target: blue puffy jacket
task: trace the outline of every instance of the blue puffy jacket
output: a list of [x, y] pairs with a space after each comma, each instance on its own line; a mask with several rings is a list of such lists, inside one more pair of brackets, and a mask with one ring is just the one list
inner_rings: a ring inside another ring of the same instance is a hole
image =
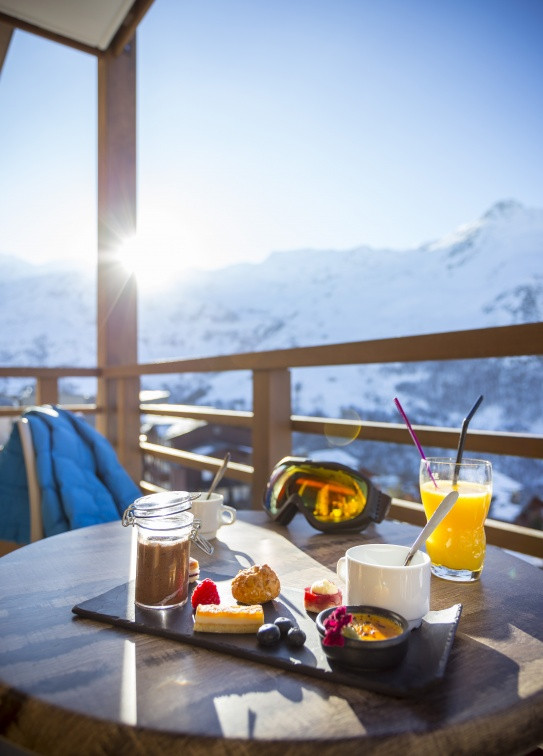
[[[120, 519], [125, 508], [142, 493], [121, 466], [111, 444], [85, 421], [72, 413], [56, 407], [43, 407], [30, 410], [24, 414], [30, 424], [36, 459], [37, 474], [41, 493], [44, 534], [50, 536], [72, 529]], [[24, 544], [30, 541], [30, 523], [28, 489], [22, 449], [18, 428], [15, 425], [8, 441], [0, 454], [0, 538]]]

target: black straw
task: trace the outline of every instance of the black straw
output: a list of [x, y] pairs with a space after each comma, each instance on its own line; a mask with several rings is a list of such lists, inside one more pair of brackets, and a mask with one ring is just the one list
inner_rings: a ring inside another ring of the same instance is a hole
[[461, 431], [458, 447], [455, 467], [453, 475], [453, 485], [456, 485], [459, 472], [459, 466], [462, 460], [466, 435], [469, 423], [483, 400], [483, 395], [480, 395], [470, 411], [463, 421]]

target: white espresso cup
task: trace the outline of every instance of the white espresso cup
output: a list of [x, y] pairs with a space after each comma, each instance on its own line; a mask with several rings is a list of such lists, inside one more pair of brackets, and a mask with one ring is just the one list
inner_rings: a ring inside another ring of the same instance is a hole
[[402, 566], [410, 547], [390, 544], [371, 543], [356, 546], [347, 550], [344, 557], [340, 558], [337, 564], [337, 574], [346, 583], [346, 604], [351, 605], [369, 605], [394, 611], [404, 617], [413, 627], [418, 626], [430, 608], [431, 563], [427, 553], [418, 550], [408, 566]]
[[222, 494], [213, 493], [208, 500], [207, 493], [201, 493], [198, 497], [192, 500], [191, 508], [195, 519], [200, 521], [200, 526], [199, 533], [204, 537], [208, 539], [216, 538], [217, 530], [222, 526], [234, 524], [236, 517], [236, 510], [232, 507], [228, 506], [224, 504], [224, 498]]

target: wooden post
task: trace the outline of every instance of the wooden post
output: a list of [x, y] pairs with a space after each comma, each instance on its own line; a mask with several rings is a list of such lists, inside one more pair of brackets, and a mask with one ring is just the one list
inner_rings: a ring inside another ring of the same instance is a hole
[[7, 24], [3, 22], [0, 22], [0, 75], [5, 60], [13, 33], [14, 29], [12, 26]]
[[258, 509], [271, 471], [276, 463], [283, 457], [292, 453], [292, 440], [290, 423], [291, 409], [291, 389], [290, 372], [287, 368], [277, 370], [253, 370], [253, 424], [252, 431], [253, 465], [254, 469], [252, 493], [252, 507]]
[[[140, 483], [141, 475], [142, 459], [139, 447], [140, 425], [139, 402], [139, 377], [133, 378], [121, 378], [116, 380], [117, 418], [117, 452], [119, 460], [125, 469], [129, 470], [136, 483]], [[136, 459], [131, 459], [135, 450], [137, 454]]]
[[[98, 60], [98, 252], [97, 275], [97, 354], [99, 370], [114, 365], [138, 363], [137, 291], [135, 277], [124, 269], [116, 253], [123, 241], [133, 235], [136, 229], [136, 41], [135, 37], [117, 57], [108, 54]], [[102, 411], [97, 414], [97, 427], [118, 450], [119, 439], [123, 438], [122, 463], [133, 479], [138, 483], [141, 476], [141, 460], [139, 449], [139, 379], [127, 381], [118, 393], [115, 384], [103, 374], [99, 377], [97, 403]]]
[[58, 382], [56, 377], [46, 377], [42, 376], [37, 378], [36, 382], [35, 401], [36, 405], [40, 405], [49, 404], [53, 405], [58, 403]]

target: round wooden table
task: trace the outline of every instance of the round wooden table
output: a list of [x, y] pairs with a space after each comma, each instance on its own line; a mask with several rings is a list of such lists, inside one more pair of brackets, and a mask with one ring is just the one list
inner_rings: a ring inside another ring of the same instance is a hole
[[[132, 536], [119, 522], [72, 531], [25, 547], [0, 558], [0, 736], [7, 742], [44, 754], [228, 754], [400, 754], [525, 754], [543, 741], [543, 572], [497, 548], [489, 547], [481, 581], [471, 584], [450, 583], [432, 577], [431, 609], [440, 610], [461, 602], [463, 610], [444, 676], [435, 686], [404, 699], [311, 677], [182, 643], [74, 616], [72, 607], [131, 579]], [[388, 520], [359, 534], [331, 536], [318, 533], [299, 514], [287, 528], [272, 525], [261, 512], [239, 512], [237, 524], [220, 529], [217, 545], [274, 567], [284, 585], [300, 588], [324, 576], [333, 577], [337, 560], [349, 546], [368, 540], [410, 544], [418, 532], [417, 528]], [[198, 553], [204, 578], [208, 558]]]

